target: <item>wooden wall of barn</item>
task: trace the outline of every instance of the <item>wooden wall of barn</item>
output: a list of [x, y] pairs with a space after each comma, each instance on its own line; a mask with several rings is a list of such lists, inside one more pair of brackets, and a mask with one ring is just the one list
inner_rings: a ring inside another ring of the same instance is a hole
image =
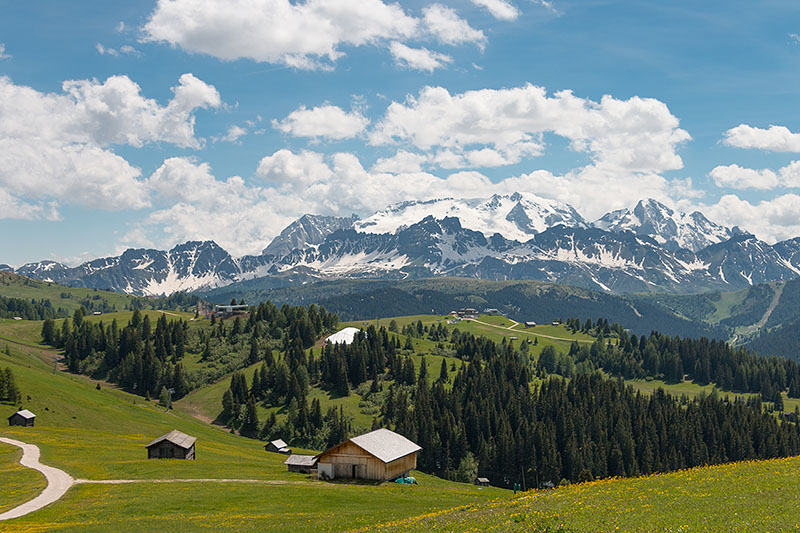
[[387, 464], [368, 453], [350, 441], [347, 441], [325, 452], [319, 459], [319, 463], [332, 463], [334, 467], [334, 478], [353, 478], [373, 480], [385, 480], [394, 478], [416, 467], [416, 452], [391, 462]]
[[391, 479], [416, 468], [417, 451], [389, 463], [386, 466], [386, 479]]

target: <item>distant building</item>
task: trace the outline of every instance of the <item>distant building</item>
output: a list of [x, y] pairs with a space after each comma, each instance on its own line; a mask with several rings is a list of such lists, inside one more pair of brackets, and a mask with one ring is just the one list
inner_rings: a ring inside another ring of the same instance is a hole
[[216, 316], [227, 317], [233, 316], [239, 314], [244, 314], [248, 312], [250, 306], [243, 304], [239, 304], [235, 305], [231, 304], [232, 305], [215, 305], [215, 312]]
[[473, 319], [478, 318], [479, 314], [477, 310], [478, 309], [465, 307], [458, 310], [456, 313], [459, 318], [471, 318]]
[[195, 459], [195, 448], [196, 438], [187, 435], [177, 430], [173, 430], [149, 443], [146, 447], [148, 451], [148, 459], [156, 459], [171, 458], [193, 460]]
[[492, 308], [487, 308], [483, 310], [483, 313], [487, 315], [502, 315], [502, 314], [498, 309]]
[[553, 321], [551, 324], [551, 325], [556, 326], [560, 325], [560, 322], [558, 321]]
[[422, 448], [405, 437], [387, 429], [379, 429], [374, 431], [355, 437], [337, 445], [316, 456], [318, 463], [318, 475], [323, 479], [345, 478], [384, 481], [406, 476], [417, 464], [417, 454]]
[[483, 477], [479, 477], [475, 480], [474, 484], [480, 486], [489, 486], [490, 482], [488, 478]]
[[102, 312], [100, 311], [97, 311], [93, 312], [94, 317], [95, 316], [99, 316], [102, 315]]
[[532, 321], [526, 321], [525, 323], [525, 327], [528, 328], [534, 327], [537, 325], [536, 322]]
[[22, 317], [16, 316], [12, 317], [13, 319], [14, 320], [19, 321], [23, 320]]
[[316, 466], [317, 462], [316, 456], [306, 455], [292, 454], [285, 460], [284, 464], [288, 466], [288, 471], [292, 472], [310, 474], [312, 469]]
[[511, 341], [518, 340], [518, 337], [514, 336], [510, 336], [509, 338]]
[[16, 426], [33, 427], [35, 424], [35, 419], [36, 415], [27, 409], [23, 409], [11, 415], [8, 420], [10, 426]]
[[291, 450], [288, 446], [282, 439], [277, 439], [270, 442], [265, 445], [265, 450], [269, 452], [285, 454], [291, 454]]

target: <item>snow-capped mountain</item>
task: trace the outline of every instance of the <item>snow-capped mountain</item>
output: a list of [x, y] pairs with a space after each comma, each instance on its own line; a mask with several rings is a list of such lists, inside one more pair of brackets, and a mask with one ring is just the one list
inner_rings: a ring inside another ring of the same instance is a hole
[[295, 249], [301, 249], [322, 243], [327, 236], [337, 230], [344, 229], [351, 229], [358, 218], [355, 214], [350, 217], [340, 217], [305, 214], [287, 227], [263, 250], [262, 255], [284, 255]]
[[558, 224], [574, 227], [587, 227], [586, 222], [574, 208], [562, 202], [543, 198], [529, 193], [515, 193], [510, 195], [494, 195], [488, 199], [467, 199], [447, 198], [424, 201], [413, 201], [396, 204], [363, 220], [356, 222], [354, 226], [357, 231], [368, 233], [393, 233], [400, 229], [407, 227], [430, 215], [439, 220], [448, 217], [459, 218], [463, 227], [480, 232], [487, 236], [498, 233], [507, 239], [524, 241], [536, 234]]
[[696, 252], [710, 245], [725, 241], [737, 234], [737, 230], [722, 226], [710, 221], [701, 213], [697, 211], [690, 214], [676, 212], [665, 205], [653, 199], [641, 200], [633, 209], [623, 209], [610, 212], [594, 222], [592, 226], [611, 232], [631, 231], [636, 234], [650, 236], [662, 245], [670, 249], [685, 248]]
[[634, 209], [611, 212], [590, 226], [571, 206], [529, 195], [515, 194], [468, 200], [447, 199], [399, 204], [365, 219], [305, 215], [288, 226], [260, 255], [234, 258], [214, 242], [187, 242], [168, 251], [129, 249], [120, 256], [97, 259], [73, 268], [51, 261], [27, 264], [15, 271], [20, 274], [70, 285], [101, 288], [142, 295], [168, 294], [181, 290], [205, 290], [242, 282], [274, 287], [320, 280], [346, 278], [382, 278], [389, 279], [448, 275], [497, 280], [524, 279], [564, 283], [613, 292], [656, 291], [689, 293], [715, 289], [732, 290], [763, 282], [792, 279], [800, 275], [800, 237], [771, 245], [741, 231], [718, 226], [700, 213], [680, 214], [653, 200], [641, 201]]

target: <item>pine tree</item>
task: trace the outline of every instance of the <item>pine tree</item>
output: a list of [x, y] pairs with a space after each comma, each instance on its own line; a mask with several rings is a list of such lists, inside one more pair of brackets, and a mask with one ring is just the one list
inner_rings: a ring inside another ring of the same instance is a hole
[[240, 431], [241, 435], [251, 438], [257, 438], [259, 429], [259, 422], [255, 400], [251, 397], [247, 402], [245, 412]]

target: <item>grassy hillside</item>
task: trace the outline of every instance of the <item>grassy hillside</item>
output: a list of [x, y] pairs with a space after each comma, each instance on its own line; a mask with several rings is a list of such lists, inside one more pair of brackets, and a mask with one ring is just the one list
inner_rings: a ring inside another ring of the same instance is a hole
[[800, 486], [796, 481], [800, 473], [800, 458], [736, 463], [631, 479], [610, 479], [573, 485], [549, 491], [531, 491], [516, 499], [469, 505], [460, 508], [385, 524], [371, 530], [406, 531], [444, 530], [449, 531], [574, 531], [578, 532], [621, 531], [781, 531], [800, 528]]
[[[38, 414], [35, 428], [2, 427], [0, 435], [39, 445], [43, 462], [61, 468], [74, 477], [95, 480], [145, 480], [134, 484], [78, 484], [64, 498], [43, 510], [13, 521], [0, 523], [0, 531], [51, 530], [80, 531], [173, 530], [190, 531], [222, 527], [244, 530], [285, 529], [323, 530], [359, 527], [502, 496], [508, 491], [447, 482], [419, 473], [420, 486], [310, 483], [304, 475], [287, 473], [283, 455], [265, 453], [262, 442], [238, 437], [178, 411], [166, 413], [154, 403], [103, 385], [98, 391], [96, 383], [85, 377], [52, 371], [53, 351], [31, 345], [30, 333], [42, 324], [30, 323], [28, 333], [16, 338], [20, 325], [0, 323], [0, 336], [16, 341], [9, 345], [10, 354], [0, 353], [0, 368], [11, 367], [23, 396], [23, 406]], [[43, 484], [38, 474], [14, 465], [18, 455], [16, 448], [1, 446], [0, 451], [0, 481], [11, 481], [14, 492], [4, 492], [0, 509], [34, 496]], [[197, 437], [197, 461], [147, 461], [144, 444], [174, 428]], [[151, 480], [194, 479], [200, 478], [229, 478], [258, 480], [262, 483], [197, 483], [161, 484]], [[0, 403], [0, 417], [8, 417], [18, 407]]]
[[53, 283], [35, 280], [12, 273], [0, 272], [0, 296], [27, 299], [49, 299], [52, 303], [54, 308], [61, 308], [70, 313], [82, 305], [86, 305], [87, 309], [94, 309], [101, 310], [104, 306], [109, 310], [125, 310], [135, 298], [131, 296], [114, 292], [91, 289], [67, 287]]
[[[350, 327], [365, 328], [370, 325], [387, 326], [393, 320], [400, 331], [406, 324], [416, 324], [419, 320], [426, 327], [444, 325], [451, 330], [455, 328], [479, 336], [484, 336], [499, 343], [503, 341], [519, 343], [536, 340], [536, 344], [528, 344], [530, 356], [534, 361], [545, 346], [552, 345], [558, 352], [567, 352], [573, 340], [584, 343], [591, 343], [595, 338], [580, 332], [574, 334], [564, 326], [542, 325], [528, 328], [505, 317], [484, 315], [476, 320], [465, 320], [449, 325], [450, 317], [435, 315], [412, 315], [380, 320], [343, 322], [340, 327]], [[174, 404], [177, 410], [209, 422], [215, 421], [220, 413], [222, 396], [230, 384], [230, 374], [213, 383], [196, 389]], [[338, 397], [318, 387], [312, 387], [308, 400], [319, 399], [324, 413], [330, 407], [343, 407], [345, 413], [351, 417], [356, 428], [367, 430], [371, 428], [372, 420], [376, 415], [375, 406], [363, 404], [360, 391], [352, 391], [348, 397]], [[428, 370], [428, 380], [432, 381], [438, 378], [442, 360], [446, 361], [449, 375], [454, 375], [453, 364], [457, 369], [462, 363], [458, 358], [441, 355], [437, 349], [437, 343], [426, 338], [412, 338], [414, 353], [411, 357], [418, 371], [424, 357]], [[265, 408], [259, 404], [259, 419], [263, 420], [274, 411], [281, 421], [286, 414], [283, 408]], [[244, 369], [248, 383], [252, 383], [253, 373], [260, 368], [261, 362]], [[319, 346], [312, 349], [319, 355]], [[404, 342], [405, 336], [399, 335]]]

